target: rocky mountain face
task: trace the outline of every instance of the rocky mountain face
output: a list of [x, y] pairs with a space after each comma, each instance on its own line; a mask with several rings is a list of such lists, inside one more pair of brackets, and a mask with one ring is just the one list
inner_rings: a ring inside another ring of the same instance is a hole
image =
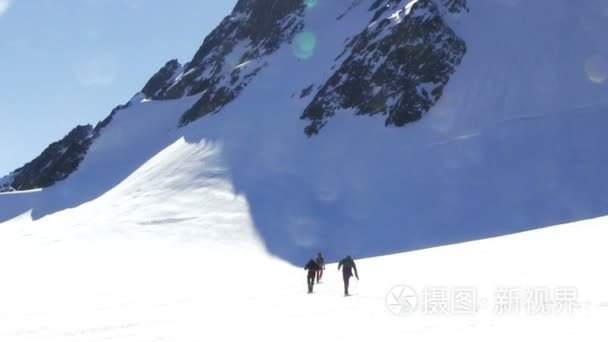
[[[441, 96], [445, 85], [466, 52], [466, 44], [449, 26], [443, 18], [445, 12], [456, 13], [468, 11], [466, 0], [376, 0], [370, 3], [369, 11], [374, 14], [361, 33], [351, 38], [331, 70], [337, 69], [324, 85], [320, 86], [301, 117], [311, 122], [304, 131], [309, 135], [317, 134], [338, 109], [355, 109], [355, 115], [386, 115], [386, 125], [402, 126], [409, 122], [419, 120]], [[226, 18], [205, 40], [191, 62], [183, 66], [172, 60], [154, 76], [143, 92], [152, 99], [173, 99], [191, 95], [202, 94], [198, 102], [181, 117], [180, 125], [185, 125], [205, 115], [218, 112], [222, 107], [236, 98], [239, 94], [266, 65], [263, 57], [273, 53], [283, 44], [290, 43], [294, 36], [303, 29], [304, 2], [300, 0], [279, 1], [275, 0], [238, 1], [233, 14]], [[311, 87], [302, 92], [303, 97], [316, 90]], [[365, 1], [357, 0], [352, 5], [365, 5]], [[336, 19], [339, 26], [342, 17]]]
[[111, 121], [116, 112], [126, 106], [117, 106], [106, 119], [100, 122], [94, 127], [90, 125], [77, 126], [62, 139], [49, 145], [38, 157], [13, 172], [8, 176], [0, 179], [0, 192], [16, 190], [25, 190], [48, 187], [66, 178], [76, 170], [86, 155], [89, 148], [93, 142], [101, 133], [102, 129], [108, 125]]
[[[341, 64], [337, 70], [320, 89], [305, 110], [301, 118], [312, 121], [306, 128], [307, 135], [317, 134], [338, 109], [353, 108], [356, 115], [371, 115], [380, 114], [386, 116], [386, 125], [402, 126], [409, 122], [419, 120], [442, 95], [443, 88], [466, 52], [466, 43], [456, 35], [443, 19], [439, 8], [440, 4], [430, 0], [422, 0], [411, 2], [403, 8], [403, 1], [387, 0], [376, 0], [369, 9], [376, 12], [369, 25], [359, 34], [351, 40], [340, 57]], [[466, 10], [465, 0], [442, 2], [451, 11], [456, 12]]]
[[239, 94], [266, 65], [262, 57], [272, 54], [284, 43], [290, 41], [303, 27], [302, 16], [305, 6], [303, 0], [241, 0], [237, 4], [232, 14], [224, 19], [218, 27], [208, 36], [191, 61], [182, 67], [172, 60], [153, 77], [154, 85], [144, 89], [144, 94], [155, 100], [174, 99], [197, 94], [202, 94], [197, 103], [181, 117], [180, 125], [184, 125], [210, 113], [217, 112], [225, 105], [236, 98]]
[[[466, 0], [353, 0], [351, 7], [367, 5], [371, 20], [362, 25], [362, 31], [349, 39], [333, 66], [320, 66], [320, 70], [330, 70], [330, 77], [321, 85], [307, 87], [300, 96], [310, 100], [300, 118], [310, 121], [304, 132], [310, 136], [316, 135], [339, 109], [353, 109], [355, 115], [383, 115], [386, 125], [401, 126], [420, 119], [441, 97], [445, 86], [466, 52], [466, 44], [450, 27], [444, 18], [445, 13], [456, 13], [468, 11]], [[184, 126], [206, 115], [216, 113], [238, 96], [268, 64], [265, 58], [278, 50], [282, 45], [290, 44], [296, 35], [304, 30], [306, 11], [312, 0], [239, 0], [234, 9], [205, 39], [191, 61], [183, 65], [176, 60], [169, 61], [150, 79], [140, 92], [140, 96], [154, 100], [178, 99], [187, 96], [200, 96], [194, 105], [182, 115], [178, 125]], [[22, 190], [49, 186], [63, 179], [76, 170], [95, 139], [123, 106], [119, 106], [103, 121], [94, 128], [90, 126], [78, 126], [62, 140], [50, 145], [39, 157], [0, 180], [0, 190], [9, 186]], [[340, 25], [341, 17], [330, 25]]]
[[91, 135], [94, 128], [89, 125], [76, 127], [61, 140], [53, 143], [43, 151], [41, 155], [36, 158], [22, 167], [13, 172], [13, 181], [11, 185], [16, 190], [37, 188], [50, 186], [56, 182], [65, 178], [76, 168], [84, 157], [91, 141]]
[[147, 83], [144, 87], [141, 92], [143, 94], [148, 98], [155, 99], [161, 98], [161, 95], [165, 87], [170, 84], [174, 81], [176, 76], [180, 74], [183, 70], [182, 65], [175, 59], [166, 63], [166, 65], [159, 70]]

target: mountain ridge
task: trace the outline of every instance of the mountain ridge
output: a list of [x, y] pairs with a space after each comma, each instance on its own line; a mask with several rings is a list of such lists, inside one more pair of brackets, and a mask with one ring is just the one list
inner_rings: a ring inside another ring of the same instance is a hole
[[[373, 15], [371, 24], [350, 40], [332, 68], [340, 67], [325, 84], [310, 89], [312, 100], [300, 117], [311, 122], [304, 131], [309, 136], [317, 134], [337, 109], [356, 107], [358, 115], [388, 114], [386, 125], [402, 126], [408, 122], [419, 120], [441, 96], [442, 89], [466, 52], [465, 43], [457, 37], [442, 18], [439, 8], [454, 14], [468, 11], [466, 0], [419, 0], [413, 1], [375, 0], [367, 10]], [[264, 59], [285, 44], [299, 44], [293, 41], [299, 33], [304, 40], [315, 38], [306, 34], [303, 19], [304, 14], [316, 6], [315, 2], [266, 0], [239, 0], [229, 15], [206, 38], [189, 63], [182, 64], [173, 58], [151, 77], [141, 90], [130, 102], [142, 96], [151, 100], [168, 100], [191, 96], [200, 96], [199, 100], [182, 115], [177, 125], [182, 127], [209, 114], [217, 113], [227, 104], [235, 100], [268, 64]], [[48, 148], [37, 158], [12, 172], [0, 187], [26, 190], [51, 186], [67, 177], [77, 169], [91, 144], [118, 111], [127, 107], [129, 103], [116, 107], [81, 147], [67, 156], [72, 162], [56, 169], [44, 168], [50, 161]], [[354, 0], [346, 12], [336, 19], [337, 26], [347, 12], [358, 6], [365, 6], [365, 2]], [[421, 51], [407, 48], [409, 42], [420, 41]], [[362, 57], [371, 60], [367, 65], [357, 62]], [[371, 66], [380, 59], [388, 59], [378, 66]], [[392, 45], [404, 46], [401, 50], [393, 51]], [[419, 56], [405, 64], [407, 56]], [[391, 12], [395, 12], [399, 18], [389, 18]], [[424, 53], [425, 46], [434, 48]], [[369, 42], [375, 36], [379, 42]], [[345, 81], [338, 84], [338, 80], [344, 77]], [[376, 29], [369, 32], [377, 21]], [[54, 144], [66, 144], [63, 140]], [[407, 82], [397, 81], [407, 78]], [[309, 57], [300, 55], [303, 60]]]

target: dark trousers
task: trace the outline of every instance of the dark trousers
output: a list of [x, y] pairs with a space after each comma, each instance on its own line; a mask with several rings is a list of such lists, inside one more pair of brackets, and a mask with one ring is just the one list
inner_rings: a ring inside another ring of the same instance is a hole
[[349, 282], [350, 278], [352, 275], [347, 273], [343, 273], [344, 289], [344, 294], [347, 295], [348, 295]]
[[309, 292], [313, 292], [313, 287], [315, 279], [316, 273], [317, 272], [313, 270], [309, 270], [307, 276], [308, 293]]
[[321, 278], [322, 278], [323, 273], [323, 269], [321, 269], [316, 272], [317, 278], [317, 283], [319, 283]]

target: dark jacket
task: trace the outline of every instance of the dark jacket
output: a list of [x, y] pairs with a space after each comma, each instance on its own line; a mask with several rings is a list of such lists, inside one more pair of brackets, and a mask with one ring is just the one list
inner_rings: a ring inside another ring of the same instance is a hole
[[314, 261], [316, 260], [310, 259], [304, 268], [306, 270], [315, 272], [321, 269], [321, 268], [317, 262]]
[[318, 256], [315, 261], [316, 261], [317, 264], [322, 268], [324, 268], [325, 264], [324, 259], [322, 256]]
[[346, 257], [339, 262], [338, 267], [339, 271], [342, 267], [344, 277], [348, 276], [348, 277], [352, 276], [353, 272], [352, 272], [354, 269], [354, 273], [358, 280], [358, 278], [359, 278], [355, 262], [354, 261], [351, 257]]

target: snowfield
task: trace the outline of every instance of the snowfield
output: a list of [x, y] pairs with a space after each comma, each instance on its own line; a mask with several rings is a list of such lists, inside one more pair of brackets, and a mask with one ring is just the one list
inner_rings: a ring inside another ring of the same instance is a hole
[[[519, 338], [561, 341], [578, 340], [596, 341], [603, 333], [603, 323], [608, 317], [607, 276], [598, 265], [608, 256], [605, 248], [607, 219], [603, 218], [486, 240], [368, 259], [357, 260], [361, 281], [352, 280], [351, 297], [342, 297], [341, 275], [334, 264], [328, 264], [322, 283], [315, 286], [315, 294], [306, 294], [305, 271], [268, 255], [260, 248], [258, 238], [245, 228], [231, 233], [242, 238], [240, 247], [194, 240], [187, 230], [177, 228], [187, 223], [157, 222], [157, 226], [143, 226], [136, 232], [106, 226], [103, 219], [84, 225], [88, 218], [72, 219], [33, 225], [24, 217], [5, 226], [0, 236], [0, 256], [3, 278], [0, 284], [0, 340], [6, 341], [198, 341], [202, 338], [223, 341], [249, 339], [307, 341], [313, 333], [323, 340], [412, 339], [418, 341], [440, 341], [448, 339], [479, 341], [511, 341]], [[388, 295], [398, 285], [406, 285], [416, 291], [418, 306], [413, 312], [402, 315]], [[460, 303], [465, 313], [455, 314], [455, 294], [474, 292], [475, 302]], [[221, 214], [216, 220], [230, 222], [225, 228], [240, 226], [239, 218]], [[535, 301], [523, 292], [548, 293]], [[221, 204], [242, 205], [238, 197]], [[220, 228], [207, 234], [225, 237]], [[504, 298], [506, 289], [522, 290]], [[150, 217], [143, 215], [138, 219], [151, 224]], [[425, 290], [435, 294], [425, 299]], [[217, 188], [217, 194], [229, 194]]]
[[[321, 1], [306, 11], [305, 31], [317, 38], [310, 59], [296, 58], [293, 46], [285, 45], [264, 61], [268, 66], [226, 108], [179, 129], [179, 118], [201, 95], [168, 101], [152, 101], [137, 94], [127, 108], [120, 110], [91, 147], [79, 169], [66, 180], [46, 189], [0, 194], [0, 341], [231, 341], [248, 339], [270, 341], [332, 340], [337, 341], [512, 341], [516, 340], [601, 341], [608, 312], [608, 280], [601, 264], [607, 259], [608, 223], [607, 93], [608, 85], [584, 71], [587, 59], [608, 53], [605, 40], [608, 24], [597, 9], [601, 2], [486, 0], [470, 2], [470, 13], [446, 16], [467, 43], [468, 51], [437, 105], [420, 121], [401, 128], [384, 128], [384, 117], [357, 117], [347, 110], [339, 111], [318, 137], [306, 138], [301, 115], [308, 102], [299, 96], [304, 88], [324, 84], [346, 40], [368, 25], [372, 15], [367, 2]], [[323, 282], [307, 295], [304, 263], [320, 249], [329, 262]], [[352, 282], [352, 297], [342, 297], [341, 276], [335, 263], [347, 253], [357, 261], [361, 280]], [[335, 21], [353, 5], [337, 26]]]

